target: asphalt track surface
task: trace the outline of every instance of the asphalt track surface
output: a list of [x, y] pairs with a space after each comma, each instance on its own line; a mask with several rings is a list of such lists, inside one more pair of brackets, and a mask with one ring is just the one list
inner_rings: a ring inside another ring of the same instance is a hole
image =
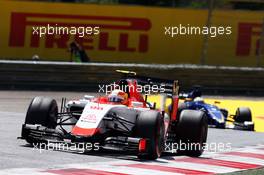
[[[24, 140], [18, 140], [17, 137], [20, 136], [21, 126], [24, 121], [26, 110], [32, 98], [36, 96], [49, 96], [54, 98], [58, 101], [60, 101], [61, 97], [66, 97], [69, 99], [77, 99], [83, 96], [85, 93], [71, 92], [42, 92], [20, 91], [0, 91], [0, 142], [0, 170], [14, 168], [44, 168], [46, 169], [55, 168], [60, 165], [65, 164], [73, 164], [93, 162], [110, 162], [116, 160], [137, 160], [135, 156], [129, 156], [125, 155], [108, 153], [102, 154], [82, 154], [74, 152], [70, 152], [47, 150], [43, 150], [41, 151], [28, 146]], [[221, 143], [231, 145], [232, 149], [243, 147], [258, 145], [264, 145], [264, 133], [258, 132], [237, 131], [225, 129], [217, 129], [209, 128], [208, 143], [209, 145], [213, 145]], [[251, 100], [255, 98], [245, 98]], [[217, 99], [222, 97], [213, 97]], [[244, 99], [242, 96], [238, 99]], [[257, 100], [263, 100], [261, 97]], [[232, 97], [226, 97], [230, 99]]]

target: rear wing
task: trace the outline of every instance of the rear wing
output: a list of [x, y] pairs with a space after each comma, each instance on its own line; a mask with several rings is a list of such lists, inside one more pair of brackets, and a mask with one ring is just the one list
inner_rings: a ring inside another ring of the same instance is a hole
[[[151, 87], [149, 88], [154, 88], [154, 86], [157, 86], [158, 88], [158, 92], [156, 93], [160, 93], [165, 94], [169, 97], [171, 97], [179, 94], [179, 84], [178, 80], [171, 80], [155, 78], [151, 77], [138, 76], [134, 78], [137, 80], [138, 84], [145, 86], [148, 85]], [[155, 92], [151, 93], [154, 94], [155, 94]]]
[[[140, 76], [136, 74], [136, 72], [127, 71], [117, 70], [117, 72], [122, 74], [123, 78], [127, 80], [131, 79], [132, 80], [136, 80], [138, 85], [146, 86], [147, 84], [150, 88], [156, 85], [155, 89], [157, 90], [157, 93], [163, 94], [167, 94], [162, 96], [160, 104], [162, 115], [165, 115], [166, 98], [168, 97], [172, 99], [171, 108], [170, 113], [172, 122], [176, 122], [178, 117], [177, 116], [178, 107], [179, 99], [179, 84], [178, 80], [170, 80], [166, 79], [156, 78], [145, 76]], [[145, 95], [145, 102], [147, 102], [147, 95]], [[155, 103], [154, 106], [156, 106]]]
[[157, 78], [146, 76], [137, 75], [136, 72], [120, 70], [116, 70], [117, 72], [122, 74], [123, 77], [121, 78], [126, 79], [133, 79], [137, 81], [137, 84], [146, 87], [151, 88], [156, 90], [155, 92], [151, 91], [149, 92], [153, 92], [150, 94], [160, 93], [165, 94], [168, 96], [166, 97], [171, 97], [179, 95], [179, 84], [178, 80], [173, 80]]

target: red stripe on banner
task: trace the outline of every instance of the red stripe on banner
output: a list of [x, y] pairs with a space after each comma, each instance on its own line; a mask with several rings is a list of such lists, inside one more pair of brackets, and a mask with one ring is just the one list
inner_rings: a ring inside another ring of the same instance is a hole
[[[168, 167], [159, 165], [142, 164], [129, 164], [127, 165], [122, 165], [124, 166], [136, 168], [140, 168], [145, 169], [155, 170], [167, 172], [178, 173], [194, 175], [202, 175], [215, 174], [210, 172], [205, 172], [196, 170], [192, 170], [181, 168]], [[157, 173], [158, 175], [158, 172]]]
[[244, 163], [230, 161], [220, 160], [205, 158], [181, 158], [179, 159], [175, 159], [175, 161], [187, 162], [192, 163], [204, 164], [209, 165], [223, 166], [225, 167], [241, 169], [250, 169], [262, 167], [260, 165]]
[[241, 152], [228, 152], [223, 154], [229, 155], [233, 155], [237, 156], [246, 157], [253, 158], [264, 159], [264, 155], [262, 154], [251, 153]]
[[109, 172], [100, 170], [84, 169], [78, 169], [73, 168], [69, 169], [65, 169], [55, 170], [49, 170], [44, 172], [52, 173], [60, 175], [127, 175], [125, 174], [113, 172]]

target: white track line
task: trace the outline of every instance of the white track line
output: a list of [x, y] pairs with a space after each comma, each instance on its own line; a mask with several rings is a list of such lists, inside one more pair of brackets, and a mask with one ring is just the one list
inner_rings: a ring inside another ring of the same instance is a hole
[[[263, 145], [234, 149], [232, 152], [247, 153], [247, 154], [243, 156], [239, 155], [234, 155], [222, 153], [206, 153], [201, 157], [207, 158], [208, 163], [199, 162], [199, 158], [192, 162], [192, 159], [188, 160], [186, 156], [167, 157], [171, 159], [166, 159], [166, 157], [157, 159], [156, 161], [144, 161], [122, 160], [107, 162], [84, 163], [80, 164], [66, 164], [60, 165], [55, 169], [46, 169], [26, 168], [22, 168], [6, 169], [0, 170], [0, 175], [26, 175], [30, 174], [39, 175], [53, 175], [61, 171], [63, 175], [63, 170], [67, 175], [67, 170], [74, 169], [78, 172], [82, 173], [87, 172], [89, 173], [89, 170], [93, 171], [93, 170], [125, 174], [146, 175], [156, 174], [163, 175], [174, 175], [190, 173], [198, 174], [199, 172], [212, 173], [226, 173], [244, 170], [242, 167], [238, 168], [234, 168], [223, 165], [225, 164], [220, 164], [210, 165], [210, 159], [228, 161], [239, 163], [253, 164], [257, 165], [264, 166], [264, 159], [262, 159], [262, 154], [264, 156]], [[258, 158], [252, 158], [250, 154], [256, 154], [261, 156]], [[185, 159], [182, 162], [181, 159]]]
[[142, 163], [142, 164], [162, 166], [174, 168], [177, 168], [191, 170], [207, 172], [216, 173], [227, 173], [241, 170], [241, 169], [225, 167], [223, 166], [219, 166], [196, 163], [186, 162], [168, 161], [167, 164], [153, 163]]
[[154, 170], [143, 170], [139, 168], [135, 168], [123, 166], [105, 165], [92, 165], [88, 166], [83, 164], [82, 165], [78, 164], [75, 164], [68, 167], [73, 167], [79, 169], [85, 169], [100, 170], [110, 172], [121, 173], [125, 174], [142, 175], [149, 175], [153, 174], [166, 175], [182, 175], [179, 173], [173, 173], [160, 171]]
[[240, 156], [228, 155], [218, 155], [220, 156], [215, 156], [214, 159], [219, 160], [234, 161], [234, 162], [249, 163], [259, 165], [264, 166], [264, 160], [255, 158], [244, 157]]
[[43, 169], [26, 168], [15, 168], [13, 169], [8, 169], [0, 170], [0, 175], [54, 175], [53, 173], [43, 172]]

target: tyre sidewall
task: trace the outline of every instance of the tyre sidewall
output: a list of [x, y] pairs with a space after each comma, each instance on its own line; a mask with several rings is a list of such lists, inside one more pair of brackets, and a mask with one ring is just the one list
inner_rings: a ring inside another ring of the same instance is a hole
[[142, 138], [147, 138], [148, 140], [148, 144], [147, 153], [148, 154], [144, 155], [143, 154], [139, 156], [140, 158], [149, 159], [155, 159], [159, 157], [164, 149], [164, 124], [162, 115], [159, 112], [155, 111], [143, 111], [138, 117], [136, 124], [136, 136]]
[[57, 122], [58, 109], [57, 104], [55, 100], [47, 97], [35, 97], [31, 102], [28, 109], [25, 120], [25, 124], [37, 124], [48, 127], [49, 128], [53, 128], [53, 130], [56, 126]]
[[203, 153], [203, 149], [205, 145], [207, 137], [208, 125], [207, 117], [203, 111], [189, 110], [183, 110], [179, 118], [179, 121], [177, 129], [177, 136], [178, 147], [180, 147], [182, 143], [186, 145], [188, 149], [186, 150], [180, 150], [180, 152], [182, 152], [187, 155], [192, 156], [198, 157], [199, 156]]

